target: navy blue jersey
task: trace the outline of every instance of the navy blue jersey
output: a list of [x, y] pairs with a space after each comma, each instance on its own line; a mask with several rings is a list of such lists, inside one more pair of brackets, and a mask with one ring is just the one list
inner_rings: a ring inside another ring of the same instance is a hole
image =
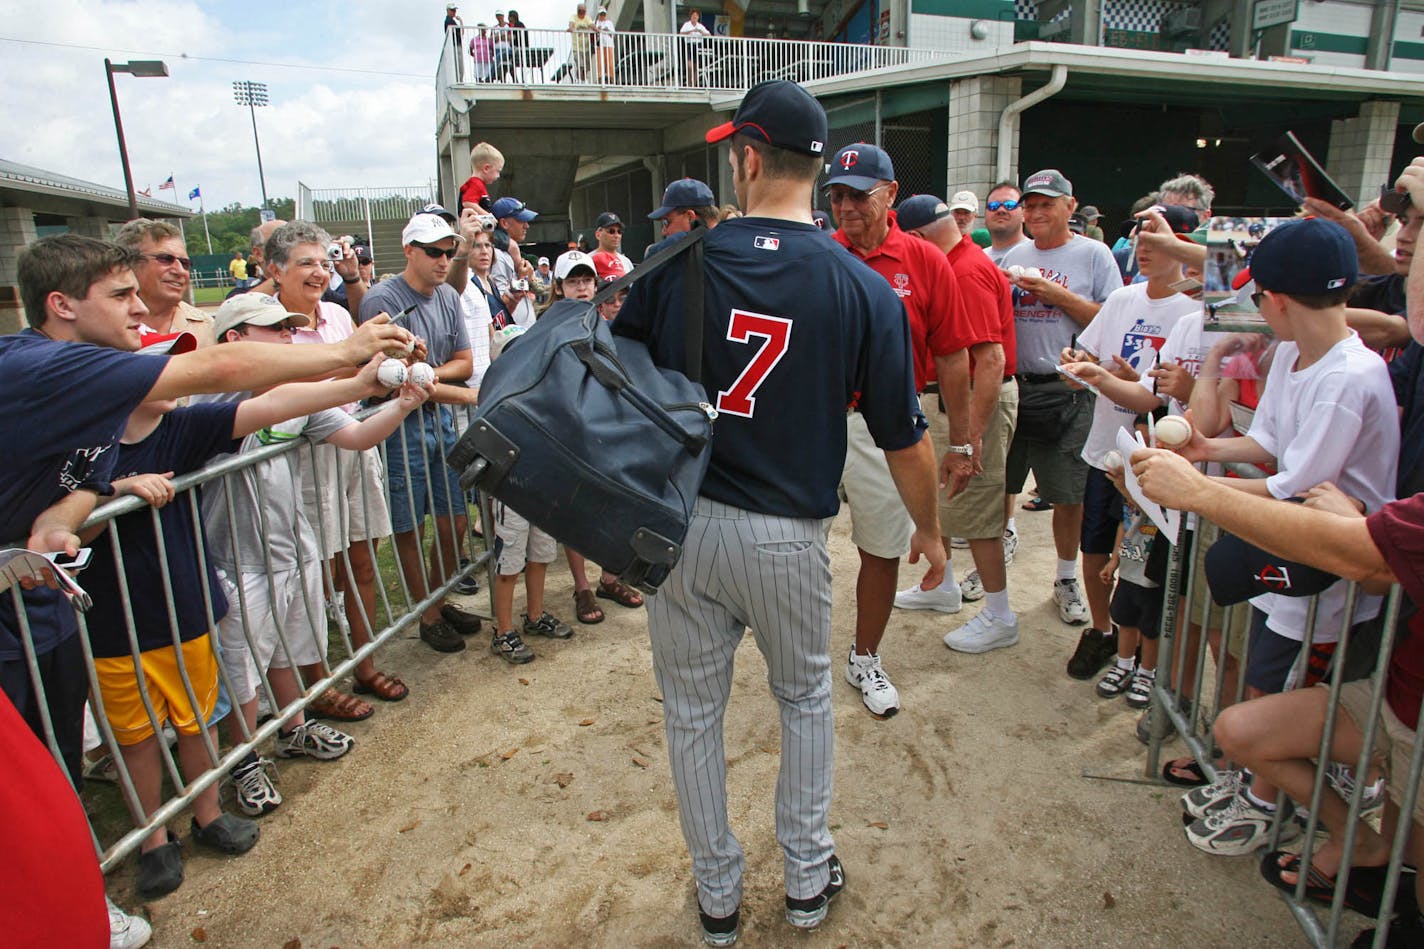
[[[130, 607], [141, 652], [173, 644], [172, 629], [164, 587], [164, 559], [173, 592], [174, 613], [181, 642], [194, 639], [209, 631], [228, 609], [204, 541], [203, 560], [207, 565], [207, 585], [211, 598], [211, 614], [205, 600], [199, 562], [198, 535], [191, 495], [183, 494], [157, 512], [164, 543], [162, 556], [155, 539], [153, 511], [143, 509], [116, 518]], [[217, 455], [238, 451], [242, 441], [232, 439], [238, 402], [198, 404], [173, 410], [143, 441], [119, 446], [113, 479], [173, 471], [176, 477], [200, 469]], [[92, 542], [93, 560], [80, 579], [96, 604], [85, 619], [94, 657], [125, 656], [131, 653], [111, 534], [107, 529]]]
[[[876, 443], [885, 450], [899, 450], [918, 443], [926, 424], [915, 395], [909, 328], [902, 304], [885, 280], [836, 244], [825, 232], [809, 224], [748, 217], [726, 221], [705, 236], [705, 295], [703, 384], [717, 412], [710, 465], [702, 495], [750, 511], [785, 517], [830, 517], [840, 508], [837, 492], [846, 453], [845, 411], [851, 406], [863, 413]], [[612, 326], [613, 333], [647, 342], [658, 365], [685, 369], [681, 309], [683, 263], [677, 260], [636, 282]]]

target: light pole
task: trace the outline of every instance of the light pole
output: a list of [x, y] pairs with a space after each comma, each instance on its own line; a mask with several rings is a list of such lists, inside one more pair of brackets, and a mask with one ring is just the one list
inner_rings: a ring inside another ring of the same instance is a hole
[[240, 105], [248, 106], [250, 112], [263, 202], [261, 206], [265, 209], [270, 208], [265, 185], [265, 177], [263, 172], [257, 128], [255, 120], [255, 108], [269, 106], [266, 83], [247, 81], [234, 81], [233, 85], [235, 101]]
[[166, 64], [161, 61], [131, 61], [127, 63], [114, 64], [107, 57], [104, 61], [119, 148], [128, 202], [130, 220], [138, 218], [137, 198], [132, 179], [114, 80], [114, 73], [125, 73], [138, 77], [167, 77], [169, 73]]

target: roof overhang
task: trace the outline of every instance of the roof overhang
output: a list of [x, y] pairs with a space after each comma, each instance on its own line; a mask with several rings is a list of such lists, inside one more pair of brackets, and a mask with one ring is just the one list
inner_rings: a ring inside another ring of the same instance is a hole
[[[127, 194], [120, 190], [8, 161], [0, 161], [0, 206], [23, 207], [37, 212], [72, 217], [100, 217], [115, 221], [125, 221], [129, 217]], [[189, 208], [139, 196], [137, 202], [140, 212], [150, 217], [187, 219], [197, 216]]]

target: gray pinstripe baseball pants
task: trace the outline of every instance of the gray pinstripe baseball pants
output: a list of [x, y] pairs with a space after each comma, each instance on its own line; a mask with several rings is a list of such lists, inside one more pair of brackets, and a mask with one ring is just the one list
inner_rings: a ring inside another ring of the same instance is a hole
[[745, 856], [728, 823], [723, 718], [731, 687], [735, 650], [749, 626], [768, 665], [768, 684], [781, 709], [782, 753], [776, 792], [776, 835], [784, 851], [786, 891], [795, 898], [812, 898], [828, 884], [828, 861], [834, 849], [828, 825], [833, 773], [833, 730], [829, 649], [832, 581], [822, 519], [775, 518], [699, 497], [684, 546], [684, 555], [657, 595], [648, 598], [649, 626], [655, 673], [664, 701], [665, 727], [682, 828], [690, 853], [702, 909], [715, 916], [727, 915], [740, 905]]

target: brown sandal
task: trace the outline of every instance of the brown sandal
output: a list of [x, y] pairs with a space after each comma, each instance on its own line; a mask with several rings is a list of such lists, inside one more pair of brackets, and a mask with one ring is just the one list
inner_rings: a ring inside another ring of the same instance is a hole
[[352, 689], [354, 693], [373, 696], [382, 701], [389, 702], [399, 702], [408, 696], [409, 690], [405, 684], [397, 678], [378, 671], [367, 681], [356, 680]]
[[636, 590], [620, 581], [615, 580], [610, 583], [599, 581], [596, 597], [613, 600], [625, 607], [636, 608], [644, 605], [643, 597]]
[[330, 688], [306, 707], [305, 712], [311, 717], [346, 722], [362, 721], [370, 717], [374, 712], [374, 706], [351, 695], [343, 693], [334, 688]]
[[598, 624], [604, 620], [605, 616], [603, 611], [596, 601], [593, 591], [587, 588], [575, 591], [574, 595], [577, 617], [580, 623], [588, 625]]

